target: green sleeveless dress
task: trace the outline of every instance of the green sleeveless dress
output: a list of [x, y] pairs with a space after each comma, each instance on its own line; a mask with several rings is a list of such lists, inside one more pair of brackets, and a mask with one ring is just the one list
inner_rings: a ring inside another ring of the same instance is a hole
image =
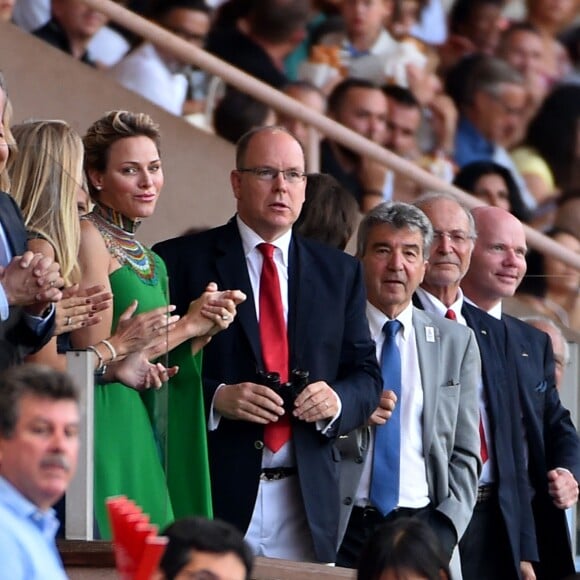
[[[135, 501], [160, 529], [174, 520], [174, 516], [195, 515], [211, 516], [211, 498], [207, 454], [206, 427], [201, 384], [201, 352], [192, 357], [188, 341], [171, 353], [171, 364], [178, 364], [181, 372], [159, 391], [151, 390], [140, 393], [119, 383], [112, 383], [95, 386], [95, 483], [94, 492], [96, 517], [102, 539], [109, 539], [111, 535], [105, 503], [107, 497], [123, 494]], [[154, 280], [144, 281], [128, 264], [124, 265], [109, 276], [113, 295], [113, 329], [119, 317], [134, 299], [138, 300], [137, 314], [167, 304], [167, 277], [165, 265], [159, 257], [152, 253], [157, 274]], [[169, 491], [170, 487], [174, 490], [175, 502]]]

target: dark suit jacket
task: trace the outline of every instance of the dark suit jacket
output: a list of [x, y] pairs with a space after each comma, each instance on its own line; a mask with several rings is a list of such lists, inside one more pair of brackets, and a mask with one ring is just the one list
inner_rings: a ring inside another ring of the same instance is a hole
[[574, 573], [574, 567], [567, 524], [564, 511], [555, 507], [548, 493], [547, 472], [557, 467], [566, 468], [572, 472], [576, 480], [580, 482], [580, 443], [576, 429], [571, 420], [568, 410], [562, 406], [555, 384], [553, 352], [549, 335], [516, 318], [503, 314], [502, 319], [505, 323], [515, 363], [528, 448], [528, 470], [535, 495], [532, 503], [535, 519], [540, 561], [536, 571], [539, 580], [557, 580]]
[[[52, 335], [54, 326], [54, 315], [39, 336], [30, 329], [24, 318], [23, 308], [14, 306], [9, 308], [9, 319], [0, 322], [0, 370], [22, 362], [25, 356], [38, 350], [47, 343]], [[22, 255], [26, 249], [27, 235], [21, 213], [13, 199], [6, 193], [0, 191], [0, 220], [8, 241], [13, 256]]]
[[[333, 436], [345, 434], [364, 424], [378, 404], [382, 383], [365, 315], [365, 296], [361, 266], [355, 259], [343, 253], [293, 235], [289, 254], [289, 285], [288, 338], [290, 350], [290, 368], [300, 368], [310, 371], [310, 381], [326, 380], [342, 400], [342, 414], [332, 430]], [[237, 317], [228, 330], [215, 336], [204, 350], [203, 373], [207, 410], [218, 385], [255, 381], [256, 371], [263, 368], [258, 325], [250, 282], [240, 236], [234, 220], [224, 226], [196, 235], [169, 240], [153, 247], [167, 262], [170, 279], [171, 300], [183, 313], [191, 300], [201, 294], [208, 282], [215, 281], [222, 289], [241, 289], [249, 298], [238, 307]], [[263, 426], [249, 422], [222, 419], [218, 428], [209, 434], [210, 464], [215, 515], [233, 523], [245, 532], [250, 521], [258, 488], [263, 444]], [[338, 471], [339, 453], [334, 449], [332, 436], [323, 435], [311, 424], [294, 420], [293, 434], [300, 484], [317, 558], [326, 562], [335, 560], [339, 511]]]
[[[495, 457], [499, 504], [510, 542], [515, 574], [519, 577], [519, 561], [524, 560], [532, 561], [537, 559], [537, 550], [530, 504], [531, 499], [523, 452], [523, 441], [517, 388], [506, 357], [507, 347], [506, 331], [503, 324], [476, 307], [464, 302], [462, 312], [468, 326], [474, 331], [480, 352], [482, 364], [482, 378], [486, 400], [487, 412], [492, 433], [488, 434], [493, 442]], [[414, 301], [420, 305], [420, 301], [415, 294]]]

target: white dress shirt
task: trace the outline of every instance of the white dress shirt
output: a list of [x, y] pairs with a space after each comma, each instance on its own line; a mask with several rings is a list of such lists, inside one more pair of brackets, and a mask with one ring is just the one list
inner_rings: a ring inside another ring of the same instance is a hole
[[[423, 450], [422, 435], [423, 393], [414, 328], [412, 322], [413, 307], [411, 303], [396, 318], [403, 325], [396, 337], [396, 342], [401, 354], [401, 383], [402, 387], [401, 400], [396, 404], [401, 406], [401, 452], [400, 487], [398, 507], [419, 508], [426, 506], [429, 502], [428, 488]], [[387, 316], [367, 301], [367, 314], [371, 335], [375, 341], [377, 358], [380, 362], [384, 339], [383, 326], [389, 320]], [[370, 504], [370, 488], [372, 473], [372, 460], [366, 460], [355, 499], [355, 505], [365, 506]], [[367, 457], [372, 459], [374, 448], [374, 438], [372, 436]]]
[[186, 97], [188, 84], [186, 77], [182, 74], [171, 70], [170, 66], [158, 51], [153, 44], [146, 42], [129, 54], [109, 70], [109, 74], [125, 87], [143, 96], [160, 107], [177, 116], [181, 116], [183, 112], [183, 107]]

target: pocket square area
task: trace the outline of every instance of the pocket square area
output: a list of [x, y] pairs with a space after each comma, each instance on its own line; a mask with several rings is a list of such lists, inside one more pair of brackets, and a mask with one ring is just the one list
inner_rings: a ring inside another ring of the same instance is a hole
[[535, 388], [535, 392], [536, 391], [541, 393], [546, 391], [548, 385], [546, 380], [542, 380]]

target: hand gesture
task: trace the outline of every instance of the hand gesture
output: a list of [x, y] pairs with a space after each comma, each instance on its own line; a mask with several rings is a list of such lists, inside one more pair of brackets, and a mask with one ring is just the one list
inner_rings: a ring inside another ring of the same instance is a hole
[[191, 336], [195, 337], [206, 336], [212, 336], [225, 329], [233, 322], [236, 314], [236, 306], [246, 300], [245, 294], [238, 290], [234, 290], [218, 291], [216, 283], [210, 282], [207, 287], [205, 292], [197, 299], [191, 302], [186, 316], [191, 328]]
[[284, 414], [283, 399], [267, 386], [247, 382], [245, 383], [222, 386], [216, 393], [214, 400], [214, 409], [225, 418], [236, 420], [244, 420], [256, 423], [265, 424], [276, 421]]
[[369, 425], [384, 425], [391, 417], [397, 402], [397, 395], [391, 390], [384, 390], [381, 395], [379, 405], [369, 419]]
[[116, 351], [118, 356], [123, 356], [147, 348], [147, 355], [153, 358], [167, 350], [164, 346], [167, 340], [167, 336], [179, 319], [179, 315], [167, 316], [176, 309], [174, 305], [164, 306], [133, 316], [139, 302], [135, 300], [123, 313], [120, 317], [115, 332], [109, 339]]
[[295, 400], [295, 408], [293, 412], [294, 417], [309, 423], [335, 417], [339, 410], [338, 397], [332, 388], [324, 381], [318, 381], [308, 385]]
[[62, 292], [63, 298], [56, 304], [55, 327], [54, 335], [58, 335], [76, 330], [83, 327], [91, 326], [100, 322], [101, 318], [97, 313], [111, 307], [112, 301], [112, 294], [109, 292], [103, 292], [105, 286], [97, 285], [81, 290], [80, 291], [77, 283], [75, 285], [64, 289]]
[[177, 366], [166, 368], [160, 363], [150, 363], [147, 358], [145, 352], [137, 352], [130, 355], [121, 361], [113, 363], [112, 367], [114, 376], [114, 380], [118, 381], [129, 387], [139, 390], [145, 390], [152, 387], [158, 389], [170, 378], [176, 374], [179, 370]]
[[0, 279], [9, 304], [23, 306], [33, 314], [40, 314], [50, 303], [59, 301], [62, 296], [60, 289], [64, 283], [60, 273], [60, 266], [50, 258], [38, 253], [26, 251], [22, 256], [15, 256], [5, 268], [0, 268]]
[[570, 472], [566, 469], [556, 468], [547, 473], [549, 485], [549, 493], [552, 498], [554, 505], [560, 509], [566, 509], [577, 503], [579, 492], [578, 483]]

